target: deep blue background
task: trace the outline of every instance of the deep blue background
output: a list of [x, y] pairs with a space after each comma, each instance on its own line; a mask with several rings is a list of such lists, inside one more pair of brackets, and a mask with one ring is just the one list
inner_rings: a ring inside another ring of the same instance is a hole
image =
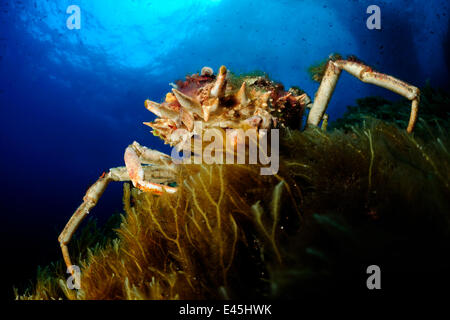
[[[236, 73], [261, 69], [287, 86], [297, 85], [313, 96], [318, 85], [310, 80], [306, 70], [308, 66], [327, 57], [331, 53], [354, 54], [377, 69], [421, 87], [427, 79], [434, 85], [448, 88], [449, 56], [449, 9], [447, 1], [398, 0], [394, 1], [356, 1], [287, 0], [283, 1], [215, 0], [189, 1], [115, 0], [25, 1], [0, 1], [0, 148], [2, 236], [2, 266], [8, 276], [3, 279], [8, 295], [12, 285], [33, 277], [38, 264], [45, 264], [59, 257], [58, 234], [80, 202], [86, 189], [106, 169], [123, 164], [123, 153], [126, 146], [134, 140], [153, 148], [170, 151], [141, 124], [154, 118], [142, 105], [146, 97], [159, 102], [169, 89], [168, 83], [209, 65], [216, 70], [223, 64]], [[398, 98], [385, 90], [361, 83], [345, 73], [341, 78], [329, 107], [330, 117], [335, 118], [359, 97], [374, 95]], [[110, 185], [93, 214], [102, 221], [113, 212], [121, 210], [121, 184]], [[71, 3], [81, 7], [82, 23], [80, 31], [66, 28], [66, 9]], [[382, 30], [368, 30], [365, 23], [368, 16], [366, 9], [371, 3], [381, 7]]]

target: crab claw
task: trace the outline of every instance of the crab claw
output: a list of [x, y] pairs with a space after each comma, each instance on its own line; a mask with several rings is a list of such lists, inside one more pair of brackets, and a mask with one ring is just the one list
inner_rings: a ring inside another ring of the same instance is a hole
[[246, 82], [244, 81], [241, 86], [236, 96], [238, 102], [244, 107], [245, 107], [249, 104], [250, 100], [247, 95], [246, 88]]
[[177, 100], [184, 109], [185, 110], [191, 114], [197, 113], [199, 116], [203, 116], [203, 111], [201, 106], [199, 102], [192, 98], [179, 91], [176, 89], [171, 89], [174, 94]]
[[178, 119], [178, 113], [174, 111], [169, 109], [158, 103], [148, 100], [145, 101], [145, 106], [149, 111], [153, 113], [157, 116], [161, 118], [167, 118], [172, 120], [175, 121]]
[[175, 122], [169, 119], [158, 118], [153, 122], [143, 122], [143, 124], [152, 128], [153, 130], [153, 134], [155, 135], [167, 137], [171, 135], [173, 131], [177, 130], [177, 126]]
[[[130, 179], [135, 187], [140, 189], [146, 192], [157, 194], [161, 194], [165, 192], [169, 193], [173, 193], [178, 190], [175, 188], [146, 181], [144, 179], [144, 171], [141, 165], [141, 160], [139, 155], [136, 150], [136, 145], [133, 145], [128, 146], [125, 152], [124, 159], [125, 163]], [[155, 157], [160, 153], [156, 154], [156, 153], [151, 155]], [[146, 151], [147, 153], [150, 151]]]
[[216, 81], [212, 89], [211, 90], [211, 96], [214, 97], [220, 98], [224, 96], [225, 91], [226, 87], [226, 82], [227, 70], [225, 66], [221, 66], [218, 73]]

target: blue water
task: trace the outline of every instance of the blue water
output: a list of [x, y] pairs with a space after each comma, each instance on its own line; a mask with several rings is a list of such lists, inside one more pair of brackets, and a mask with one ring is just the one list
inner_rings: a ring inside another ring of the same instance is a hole
[[[9, 287], [33, 276], [37, 264], [45, 264], [59, 257], [58, 234], [80, 202], [86, 189], [106, 169], [123, 164], [123, 153], [126, 146], [134, 140], [153, 148], [170, 151], [141, 124], [154, 118], [143, 106], [144, 99], [161, 100], [170, 89], [168, 83], [200, 70], [205, 64], [217, 70], [222, 63], [235, 72], [262, 70], [287, 86], [297, 85], [313, 97], [318, 85], [310, 80], [307, 71], [308, 66], [325, 58], [331, 53], [354, 54], [377, 69], [421, 87], [427, 81], [436, 86], [449, 88], [449, 6], [447, 1], [386, 1], [256, 0], [201, 0], [197, 1], [111, 0], [24, 1], [0, 1], [0, 143], [2, 242], [5, 267], [13, 275], [5, 282]], [[398, 97], [382, 89], [362, 83], [344, 73], [328, 108], [332, 119], [342, 115], [347, 105], [353, 104], [356, 98], [371, 95], [381, 95], [394, 100]], [[93, 214], [102, 221], [110, 214], [121, 209], [121, 184], [109, 187]], [[366, 26], [366, 7], [376, 3], [381, 9], [381, 30], [369, 30]], [[77, 4], [81, 10], [81, 29], [69, 30], [66, 25], [68, 5]]]

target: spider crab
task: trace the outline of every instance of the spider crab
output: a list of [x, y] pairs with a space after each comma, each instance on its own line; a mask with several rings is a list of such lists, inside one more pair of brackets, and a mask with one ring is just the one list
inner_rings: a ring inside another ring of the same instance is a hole
[[[284, 127], [300, 127], [303, 114], [306, 108], [310, 109], [307, 120], [307, 126], [318, 126], [321, 121], [327, 119], [326, 110], [342, 70], [346, 71], [362, 81], [388, 89], [412, 101], [410, 117], [407, 130], [410, 134], [416, 124], [420, 95], [419, 89], [391, 76], [377, 72], [354, 58], [343, 59], [336, 55], [329, 58], [321, 75], [321, 81], [313, 103], [307, 95], [295, 87], [285, 91], [283, 86], [264, 77], [251, 77], [237, 78], [230, 75], [223, 65], [215, 76], [210, 67], [204, 67], [199, 74], [187, 76], [185, 81], [179, 81], [166, 96], [164, 102], [158, 103], [146, 99], [145, 107], [157, 116], [154, 122], [144, 123], [153, 129], [153, 133], [172, 146], [202, 133], [194, 131], [194, 121], [201, 121], [204, 128], [226, 128], [237, 129], [247, 127], [257, 128], [257, 130]], [[74, 273], [67, 246], [74, 233], [82, 221], [96, 204], [109, 183], [113, 181], [131, 181], [136, 188], [153, 194], [175, 193], [177, 189], [168, 184], [176, 180], [176, 165], [170, 156], [134, 142], [126, 148], [124, 156], [125, 166], [111, 169], [105, 173], [87, 190], [82, 203], [71, 217], [58, 239], [61, 247], [64, 260], [70, 273]], [[181, 135], [179, 128], [185, 129]]]

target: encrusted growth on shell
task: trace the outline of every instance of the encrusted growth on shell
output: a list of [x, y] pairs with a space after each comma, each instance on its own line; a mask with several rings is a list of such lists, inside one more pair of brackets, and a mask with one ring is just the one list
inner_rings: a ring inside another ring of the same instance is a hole
[[[286, 92], [283, 85], [261, 76], [243, 76], [237, 77], [229, 73], [223, 65], [216, 76], [210, 67], [205, 67], [200, 74], [195, 74], [186, 77], [184, 81], [178, 80], [171, 92], [167, 93], [165, 99], [161, 104], [146, 99], [145, 107], [157, 116], [154, 122], [144, 123], [153, 129], [153, 134], [159, 136], [168, 144], [174, 145], [193, 135], [194, 121], [203, 121], [203, 129], [213, 128], [232, 129], [246, 129], [250, 128], [265, 129], [288, 127], [300, 127], [302, 116], [306, 105], [310, 103], [309, 97], [297, 88], [292, 88]], [[186, 129], [185, 134], [181, 134], [177, 129]]]

